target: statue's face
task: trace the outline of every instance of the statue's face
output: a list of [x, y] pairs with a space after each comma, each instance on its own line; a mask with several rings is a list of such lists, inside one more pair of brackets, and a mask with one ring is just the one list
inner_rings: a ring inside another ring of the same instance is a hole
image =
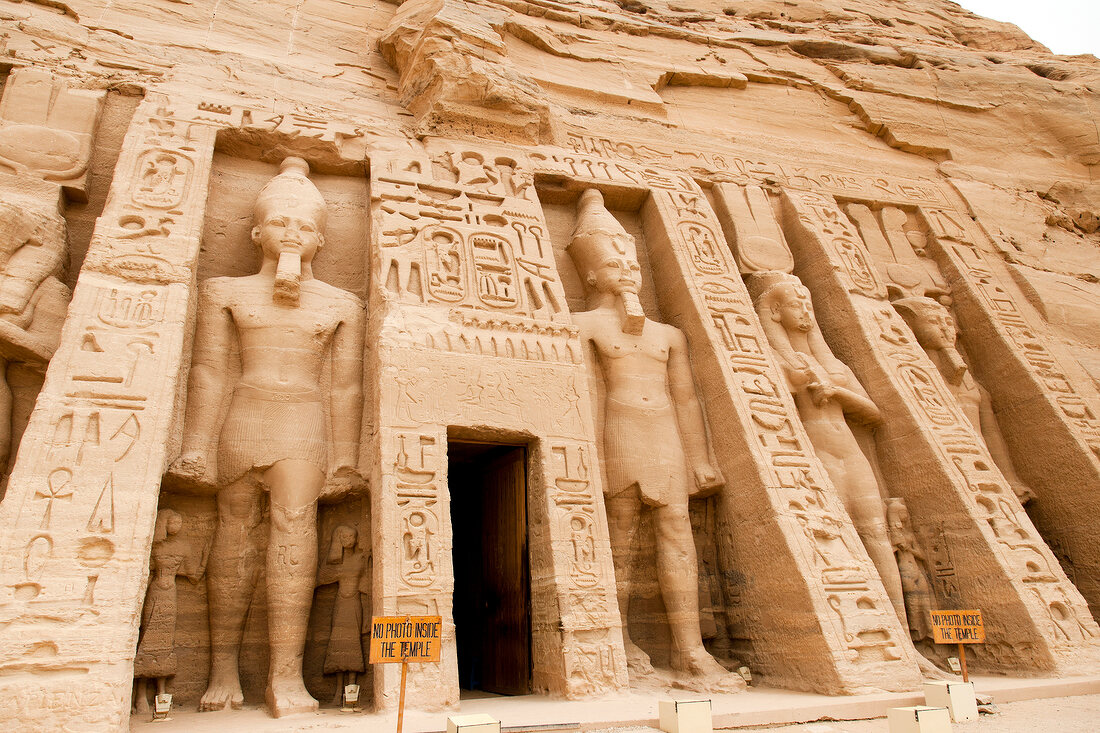
[[934, 350], [953, 348], [955, 344], [957, 334], [954, 321], [947, 308], [942, 306], [934, 308], [930, 306], [919, 309], [912, 325], [919, 344], [925, 349]]
[[310, 262], [323, 244], [323, 237], [313, 207], [307, 204], [297, 205], [289, 204], [276, 211], [269, 212], [261, 223], [252, 229], [252, 239], [261, 249], [266, 258], [276, 259], [284, 252], [295, 252], [299, 254], [303, 263]]
[[887, 520], [889, 525], [896, 528], [903, 528], [908, 521], [909, 515], [907, 507], [890, 502], [887, 507]]
[[166, 523], [166, 530], [168, 535], [173, 535], [179, 532], [182, 528], [182, 519], [179, 514], [169, 516], [169, 517]]
[[356, 540], [355, 532], [349, 528], [346, 528], [340, 531], [339, 542], [341, 547], [348, 549], [352, 548], [355, 544]]
[[636, 294], [640, 287], [640, 266], [637, 261], [626, 256], [611, 256], [606, 258], [593, 270], [588, 275], [588, 282], [596, 291], [618, 295], [629, 292]]
[[772, 309], [774, 318], [786, 331], [807, 333], [811, 331], [814, 325], [812, 305], [808, 291], [802, 288], [791, 285], [779, 286]]

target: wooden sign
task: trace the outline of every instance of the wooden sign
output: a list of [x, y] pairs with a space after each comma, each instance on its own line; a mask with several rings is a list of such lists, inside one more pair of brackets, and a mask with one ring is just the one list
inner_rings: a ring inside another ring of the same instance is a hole
[[393, 663], [439, 662], [442, 643], [441, 634], [442, 616], [372, 616], [370, 650], [370, 664]]
[[985, 633], [981, 610], [967, 610], [934, 611], [930, 612], [933, 630], [933, 641], [938, 644], [957, 644], [964, 683], [969, 681], [964, 644], [976, 644], [985, 642]]
[[406, 685], [407, 667], [409, 662], [439, 662], [442, 642], [441, 634], [442, 618], [437, 616], [372, 616], [371, 628], [370, 664], [401, 663], [400, 693], [397, 726], [397, 733], [402, 733]]
[[981, 610], [952, 610], [950, 611], [931, 611], [931, 618], [935, 644], [977, 644], [985, 642], [985, 633]]

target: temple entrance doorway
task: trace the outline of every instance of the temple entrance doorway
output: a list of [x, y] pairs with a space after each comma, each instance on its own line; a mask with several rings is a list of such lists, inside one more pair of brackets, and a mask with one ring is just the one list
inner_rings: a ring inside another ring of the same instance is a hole
[[509, 695], [529, 694], [531, 686], [530, 582], [527, 529], [527, 448], [517, 445], [448, 441], [448, 451], [455, 586], [453, 599], [459, 678], [463, 696], [476, 695], [476, 691]]

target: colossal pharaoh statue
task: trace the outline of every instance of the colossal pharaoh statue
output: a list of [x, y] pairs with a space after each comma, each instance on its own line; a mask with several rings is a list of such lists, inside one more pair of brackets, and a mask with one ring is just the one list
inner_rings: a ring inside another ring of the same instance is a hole
[[1016, 473], [1008, 448], [1000, 429], [989, 394], [973, 377], [956, 344], [957, 334], [953, 317], [947, 307], [929, 297], [909, 297], [896, 300], [893, 304], [909, 326], [921, 346], [940, 372], [973, 428], [982, 436], [991, 456], [1020, 500], [1025, 503], [1033, 497], [1031, 490]]
[[[307, 176], [308, 166], [302, 158], [285, 158], [279, 174], [262, 189], [255, 204], [252, 240], [262, 250], [262, 266], [255, 276], [212, 278], [203, 283], [189, 386], [183, 450], [174, 472], [196, 481], [216, 482], [218, 519], [208, 570], [211, 644], [210, 684], [199, 705], [203, 711], [241, 705], [243, 700], [238, 671], [238, 657], [245, 616], [264, 549], [257, 532], [263, 519], [262, 498], [267, 493], [270, 518], [266, 558], [270, 668], [266, 699], [274, 716], [317, 709], [317, 702], [307, 692], [302, 679], [303, 648], [316, 577], [317, 551], [316, 505], [325, 483], [346, 484], [355, 478], [362, 405], [363, 307], [353, 295], [313, 278], [311, 260], [323, 244], [326, 203]], [[231, 355], [239, 359], [239, 380], [230, 385]], [[223, 418], [223, 397], [231, 386], [232, 394]]]
[[640, 269], [633, 239], [605, 208], [600, 191], [588, 188], [579, 198], [576, 225], [568, 250], [589, 291], [590, 310], [573, 315], [583, 341], [593, 346], [605, 383], [603, 454], [606, 466], [605, 500], [628, 665], [636, 675], [654, 672], [647, 655], [631, 641], [628, 626], [632, 566], [635, 558], [635, 542], [643, 505], [652, 513], [656, 535], [657, 573], [673, 641], [672, 665], [695, 685], [728, 690], [743, 689], [744, 681], [723, 668], [704, 648], [700, 630], [697, 562], [688, 509], [688, 497], [714, 494], [724, 482], [710, 455], [702, 410], [697, 399], [683, 332], [674, 327], [646, 319], [639, 304]]
[[814, 316], [809, 292], [795, 275], [775, 272], [752, 277], [750, 282], [757, 311], [764, 329], [785, 373], [799, 413], [815, 451], [837, 489], [863, 543], [883, 582], [899, 618], [906, 619], [901, 580], [888, 534], [884, 503], [874, 471], [848, 424], [848, 418], [870, 426], [881, 421], [880, 413], [849, 368], [835, 357], [823, 337]]

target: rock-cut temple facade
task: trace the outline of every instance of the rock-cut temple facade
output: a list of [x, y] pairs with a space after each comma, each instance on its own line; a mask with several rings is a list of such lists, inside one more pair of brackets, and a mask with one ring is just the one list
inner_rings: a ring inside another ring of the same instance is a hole
[[614, 0], [0, 0], [0, 724], [12, 730], [116, 730], [163, 693], [190, 711], [262, 706], [274, 717], [338, 705], [346, 685], [359, 685], [365, 714], [396, 708], [401, 666], [368, 664], [371, 616], [441, 616], [441, 661], [409, 666], [408, 707], [453, 711], [464, 689], [580, 700], [628, 688], [739, 693], [743, 667], [768, 686], [836, 695], [910, 689], [947, 673], [950, 648], [932, 643], [931, 610], [981, 609], [988, 639], [969, 653], [974, 672], [1051, 677], [1100, 669], [1100, 137], [1100, 60], [1054, 55], [1012, 26], [980, 18], [947, 0]]

